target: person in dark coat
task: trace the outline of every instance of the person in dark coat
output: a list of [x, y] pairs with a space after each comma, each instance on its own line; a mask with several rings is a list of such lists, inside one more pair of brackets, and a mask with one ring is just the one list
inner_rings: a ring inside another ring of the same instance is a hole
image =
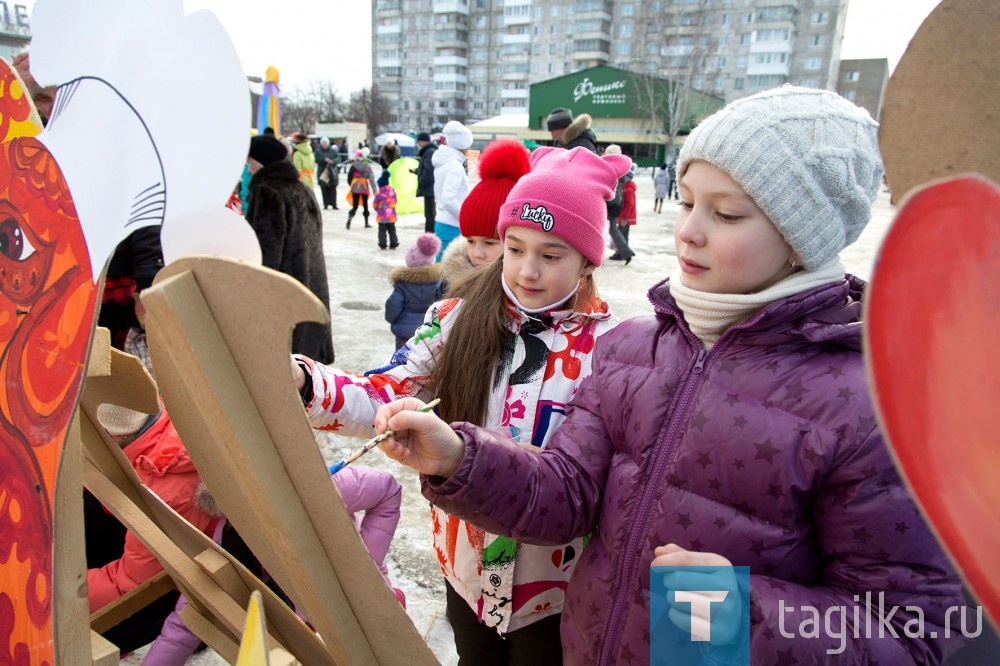
[[422, 132], [417, 135], [416, 141], [419, 148], [418, 154], [419, 164], [415, 172], [418, 178], [416, 196], [424, 198], [425, 232], [434, 233], [436, 210], [436, 204], [434, 196], [434, 169], [432, 161], [433, 156], [438, 147], [437, 143], [432, 142], [430, 136], [427, 132]]
[[[313, 152], [316, 160], [317, 177], [321, 191], [324, 211], [329, 206], [336, 210], [338, 209], [337, 200], [337, 188], [339, 184], [339, 171], [338, 166], [341, 162], [340, 155], [336, 147], [331, 145], [328, 138], [324, 137], [320, 139], [320, 147]], [[328, 178], [324, 181], [323, 173], [328, 173]]]
[[592, 117], [588, 114], [581, 114], [574, 118], [570, 109], [556, 108], [547, 117], [546, 125], [555, 145], [570, 149], [577, 147], [583, 147], [598, 155], [597, 146], [597, 138], [591, 129]]
[[98, 325], [110, 329], [113, 347], [125, 351], [125, 341], [131, 328], [141, 327], [135, 312], [137, 299], [143, 290], [151, 285], [157, 273], [164, 265], [160, 239], [160, 225], [154, 225], [135, 230], [116, 247], [107, 269], [98, 321]]
[[420, 235], [406, 253], [406, 266], [393, 269], [388, 277], [395, 287], [385, 304], [385, 318], [395, 336], [397, 349], [404, 346], [424, 320], [428, 310], [437, 298], [443, 275], [441, 265], [435, 263], [435, 258], [440, 248], [440, 241], [434, 233], [425, 233]]
[[[328, 281], [323, 246], [321, 213], [314, 194], [300, 182], [297, 170], [286, 158], [287, 151], [282, 143], [270, 135], [252, 138], [248, 161], [252, 175], [245, 218], [256, 233], [261, 247], [264, 266], [284, 273], [300, 281], [329, 309]], [[292, 342], [292, 353], [313, 354], [324, 363], [332, 363], [334, 359], [331, 325], [305, 321], [295, 327]]]

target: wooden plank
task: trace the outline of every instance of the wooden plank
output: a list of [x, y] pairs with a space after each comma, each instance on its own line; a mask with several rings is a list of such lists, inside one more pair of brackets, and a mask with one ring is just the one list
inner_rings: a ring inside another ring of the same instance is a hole
[[180, 616], [187, 627], [214, 650], [228, 663], [234, 664], [240, 647], [227, 633], [219, 631], [218, 627], [207, 617], [199, 612], [191, 604], [180, 610]]
[[53, 551], [52, 562], [53, 628], [56, 664], [89, 664], [90, 632], [88, 621], [88, 608], [81, 472], [80, 435], [80, 421], [78, 417], [71, 421], [60, 460], [55, 492], [53, 536]]
[[165, 594], [177, 588], [165, 570], [150, 578], [117, 599], [90, 615], [90, 626], [92, 631], [103, 633], [120, 623]]
[[92, 630], [90, 635], [91, 647], [91, 662], [92, 666], [117, 666], [120, 661], [120, 656], [119, 649], [113, 644], [96, 631]]
[[110, 333], [109, 329], [101, 327], [96, 327], [91, 340], [91, 351], [87, 362], [86, 377], [103, 376], [111, 375], [111, 351], [113, 348], [111, 344]]

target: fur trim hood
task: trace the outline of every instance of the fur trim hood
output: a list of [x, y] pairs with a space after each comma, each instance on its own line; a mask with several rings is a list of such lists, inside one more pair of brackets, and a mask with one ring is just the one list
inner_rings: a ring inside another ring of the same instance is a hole
[[574, 118], [570, 125], [566, 127], [561, 140], [564, 145], [570, 143], [578, 138], [591, 129], [592, 123], [592, 118], [589, 114], [581, 113]]
[[450, 289], [475, 268], [469, 257], [467, 241], [464, 237], [459, 236], [448, 245], [441, 258], [440, 265], [444, 281]]
[[195, 501], [199, 510], [210, 516], [222, 518], [224, 514], [211, 493], [205, 484], [201, 481], [195, 493]]
[[390, 282], [394, 284], [398, 282], [415, 283], [422, 284], [439, 282], [443, 276], [442, 266], [439, 264], [432, 264], [427, 266], [412, 267], [402, 266], [394, 268], [390, 273], [389, 278]]

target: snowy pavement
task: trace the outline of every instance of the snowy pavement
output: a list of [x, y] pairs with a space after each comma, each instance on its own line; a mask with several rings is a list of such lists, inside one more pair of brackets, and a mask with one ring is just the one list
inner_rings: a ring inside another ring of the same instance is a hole
[[[341, 210], [324, 210], [324, 240], [330, 284], [330, 298], [337, 366], [357, 373], [386, 364], [394, 349], [394, 337], [383, 317], [383, 304], [392, 291], [388, 272], [404, 263], [405, 251], [423, 230], [423, 214], [404, 215], [396, 225], [401, 245], [396, 251], [378, 249], [376, 224], [365, 230], [360, 212], [349, 230], [344, 229], [348, 211], [342, 203]], [[364, 464], [393, 472], [404, 486], [402, 516], [387, 560], [394, 584], [406, 593], [408, 614], [443, 665], [457, 664], [450, 629], [444, 615], [444, 585], [431, 546], [429, 505], [420, 494], [418, 476], [374, 451], [365, 458]], [[674, 201], [664, 202], [662, 215], [653, 212], [653, 184], [648, 172], [637, 176], [638, 224], [631, 229], [630, 245], [637, 255], [628, 266], [609, 261], [596, 271], [597, 288], [620, 320], [653, 313], [645, 292], [677, 267], [672, 233], [678, 207]], [[870, 278], [878, 246], [894, 215], [887, 192], [882, 191], [873, 207], [873, 219], [859, 240], [840, 255], [849, 271], [865, 279]], [[359, 445], [358, 440], [317, 433], [317, 439], [326, 458], [333, 462]], [[226, 663], [209, 649], [188, 661], [189, 665], [211, 666]], [[124, 658], [121, 664], [139, 665], [144, 649]]]

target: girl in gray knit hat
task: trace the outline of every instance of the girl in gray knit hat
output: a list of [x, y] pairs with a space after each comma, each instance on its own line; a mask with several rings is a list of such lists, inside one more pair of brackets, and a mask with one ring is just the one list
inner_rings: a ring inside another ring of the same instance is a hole
[[883, 441], [869, 396], [861, 350], [863, 282], [845, 273], [836, 256], [865, 226], [882, 177], [875, 122], [860, 108], [828, 91], [783, 87], [739, 100], [699, 124], [682, 148], [678, 165], [682, 209], [674, 230], [680, 269], [648, 292], [656, 315], [626, 321], [601, 337], [593, 352], [592, 374], [578, 389], [562, 424], [544, 451], [526, 451], [492, 432], [415, 411], [423, 404], [412, 398], [384, 405], [374, 419], [376, 432], [395, 431], [382, 446], [390, 456], [421, 471], [423, 494], [435, 505], [484, 529], [536, 544], [559, 543], [580, 535], [592, 535], [566, 590], [561, 632], [564, 663], [773, 663], [939, 663], [961, 645], [962, 637], [943, 628], [963, 603], [960, 582], [900, 478]]

